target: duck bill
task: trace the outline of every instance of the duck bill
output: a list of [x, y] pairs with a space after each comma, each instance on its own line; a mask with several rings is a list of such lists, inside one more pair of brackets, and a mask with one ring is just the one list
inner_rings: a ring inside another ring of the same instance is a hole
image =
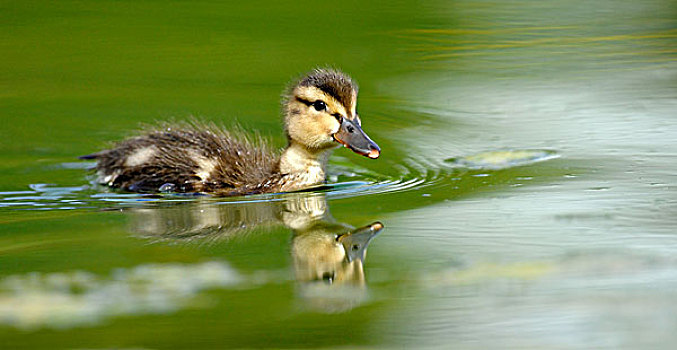
[[380, 154], [380, 149], [378, 145], [368, 137], [358, 124], [353, 121], [346, 118], [344, 117], [338, 132], [333, 135], [335, 140], [356, 153], [374, 159], [378, 158]]
[[380, 233], [384, 226], [379, 221], [366, 226], [358, 228], [350, 232], [341, 235], [337, 238], [338, 242], [342, 244], [346, 253], [346, 258], [349, 263], [356, 260], [364, 261], [369, 243]]

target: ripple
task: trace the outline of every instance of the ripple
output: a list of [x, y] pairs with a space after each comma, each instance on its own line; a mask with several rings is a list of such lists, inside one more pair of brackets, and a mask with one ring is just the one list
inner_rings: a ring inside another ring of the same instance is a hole
[[[329, 178], [332, 183], [307, 189], [299, 192], [322, 193], [332, 200], [367, 195], [418, 190], [444, 183], [457, 182], [469, 177], [490, 177], [494, 171], [515, 167], [522, 167], [560, 157], [557, 152], [549, 150], [502, 150], [481, 153], [459, 158], [451, 158], [437, 161], [430, 159], [406, 159], [401, 163], [390, 165], [399, 173], [394, 176], [389, 176], [353, 165], [346, 161], [332, 166]], [[134, 207], [156, 202], [178, 202], [193, 201], [200, 198], [213, 199], [208, 195], [192, 193], [186, 194], [174, 193], [145, 194], [116, 192], [108, 188], [94, 184], [78, 186], [61, 186], [43, 183], [29, 185], [30, 190], [10, 191], [0, 192], [0, 208], [11, 210], [42, 210], [107, 209], [114, 207]], [[237, 203], [270, 202], [285, 200], [285, 193], [276, 193], [239, 197], [217, 198], [219, 202]], [[70, 164], [62, 168], [71, 168]]]

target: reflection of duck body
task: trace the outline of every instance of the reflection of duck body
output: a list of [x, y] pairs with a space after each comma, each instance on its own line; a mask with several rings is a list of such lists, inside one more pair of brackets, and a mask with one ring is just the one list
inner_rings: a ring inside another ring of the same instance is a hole
[[348, 76], [338, 71], [318, 69], [303, 78], [290, 88], [285, 101], [284, 112], [284, 122], [288, 145], [279, 156], [261, 141], [253, 142], [245, 137], [224, 131], [211, 126], [205, 127], [185, 124], [176, 126], [166, 125], [143, 135], [120, 142], [115, 148], [80, 157], [84, 159], [96, 159], [97, 182], [129, 191], [146, 192], [170, 191], [175, 192], [204, 192], [219, 195], [235, 195], [292, 191], [324, 183], [326, 176], [326, 165], [330, 152], [340, 143], [359, 154], [374, 158], [379, 156], [380, 148], [362, 131], [360, 119], [356, 111], [357, 87]]
[[366, 295], [366, 285], [364, 267], [367, 249], [370, 243], [384, 228], [379, 221], [356, 229], [349, 225], [337, 222], [332, 218], [324, 194], [302, 192], [285, 195], [280, 201], [252, 201], [244, 203], [182, 202], [169, 202], [157, 208], [132, 208], [134, 231], [146, 237], [164, 240], [206, 242], [242, 242], [241, 238], [258, 233], [268, 232], [267, 228], [282, 224], [293, 231], [290, 249], [294, 273], [299, 285], [299, 293], [311, 308], [332, 312], [350, 309], [363, 302]]

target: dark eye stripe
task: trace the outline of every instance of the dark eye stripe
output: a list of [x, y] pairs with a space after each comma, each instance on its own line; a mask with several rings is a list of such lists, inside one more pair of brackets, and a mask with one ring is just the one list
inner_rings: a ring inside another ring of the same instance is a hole
[[306, 105], [307, 106], [313, 106], [316, 110], [320, 111], [322, 110], [326, 110], [326, 106], [327, 107], [325, 102], [321, 100], [317, 100], [313, 102], [310, 101], [299, 97], [295, 97], [296, 100]]
[[308, 106], [310, 106], [314, 103], [307, 100], [303, 99], [299, 97], [296, 97], [296, 100]]
[[[297, 101], [298, 101], [304, 104], [309, 107], [314, 105], [316, 102], [320, 101], [320, 100], [313, 102], [309, 101], [299, 97], [295, 97]], [[330, 114], [334, 117], [340, 122], [342, 122], [343, 118], [343, 117], [341, 114], [337, 113], [332, 113], [334, 114]]]

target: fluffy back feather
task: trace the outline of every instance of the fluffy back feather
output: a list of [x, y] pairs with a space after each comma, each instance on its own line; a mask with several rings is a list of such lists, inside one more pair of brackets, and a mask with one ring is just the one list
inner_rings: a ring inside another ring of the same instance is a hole
[[[86, 157], [97, 160], [96, 170], [99, 182], [131, 191], [144, 192], [158, 192], [162, 186], [167, 190], [181, 192], [211, 192], [224, 195], [231, 195], [267, 192], [279, 164], [279, 153], [270, 148], [259, 135], [248, 137], [238, 130], [230, 132], [211, 123], [191, 121], [179, 123], [165, 123], [145, 128], [143, 134], [118, 143], [112, 148]], [[173, 183], [165, 183], [166, 179], [173, 179]]]

